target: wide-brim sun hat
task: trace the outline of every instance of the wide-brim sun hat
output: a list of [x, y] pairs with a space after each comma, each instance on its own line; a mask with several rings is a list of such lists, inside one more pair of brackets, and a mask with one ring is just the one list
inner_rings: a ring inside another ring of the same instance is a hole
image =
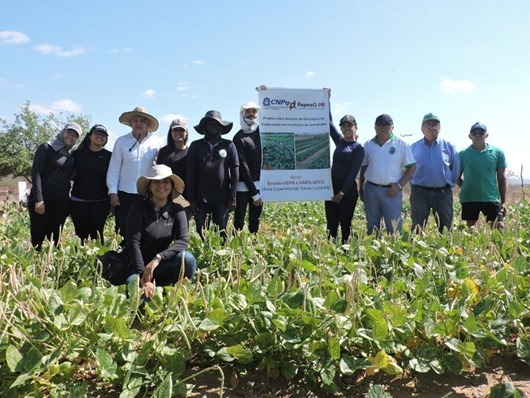
[[148, 120], [148, 130], [152, 132], [156, 131], [159, 127], [159, 123], [157, 119], [153, 116], [147, 113], [144, 107], [138, 106], [131, 111], [123, 113], [119, 118], [119, 122], [125, 125], [131, 126], [131, 119], [135, 117], [142, 117]]
[[201, 119], [198, 125], [194, 126], [194, 128], [199, 134], [204, 135], [205, 133], [205, 123], [210, 119], [215, 120], [221, 124], [222, 130], [221, 135], [224, 135], [230, 132], [233, 126], [233, 123], [228, 121], [223, 120], [220, 112], [213, 110], [206, 112], [205, 116]]
[[137, 181], [137, 190], [140, 195], [145, 196], [148, 191], [150, 182], [153, 180], [160, 180], [168, 178], [173, 182], [173, 188], [169, 198], [175, 203], [179, 203], [183, 208], [189, 206], [189, 203], [181, 194], [184, 190], [185, 185], [182, 179], [174, 174], [169, 166], [163, 165], [153, 165], [150, 169], [146, 176], [139, 177]]

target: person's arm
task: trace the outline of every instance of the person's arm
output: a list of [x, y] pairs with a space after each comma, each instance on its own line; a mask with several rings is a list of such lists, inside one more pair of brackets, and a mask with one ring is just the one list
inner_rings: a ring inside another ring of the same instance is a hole
[[244, 182], [249, 192], [251, 197], [255, 196], [258, 192], [255, 186], [251, 173], [249, 165], [249, 161], [247, 157], [246, 149], [241, 138], [236, 136], [233, 142], [237, 150], [238, 157], [239, 163], [239, 180]]
[[504, 217], [507, 213], [506, 201], [507, 187], [507, 180], [505, 170], [507, 169], [503, 168], [497, 170], [497, 180], [500, 198], [501, 204], [503, 211], [503, 212]]
[[453, 185], [456, 185], [461, 176], [460, 169], [460, 161], [458, 153], [455, 148], [456, 147], [452, 146], [452, 155], [450, 163], [451, 177], [451, 181]]
[[107, 172], [107, 176], [106, 180], [111, 203], [112, 206], [118, 206], [120, 205], [117, 193], [118, 191], [118, 185], [123, 161], [123, 157], [122, 153], [120, 149], [120, 143], [119, 138], [115, 144], [112, 153], [109, 165]]
[[365, 178], [365, 174], [367, 167], [367, 165], [362, 165], [360, 169], [359, 184], [359, 199], [360, 197], [361, 201], [364, 201], [364, 192]]
[[31, 175], [32, 179], [32, 185], [36, 201], [43, 201], [42, 186], [42, 175], [43, 175], [47, 158], [47, 152], [46, 145], [44, 144], [38, 147], [34, 156], [32, 167]]
[[237, 150], [233, 142], [229, 142], [228, 149], [230, 154], [229, 161], [230, 185], [230, 195], [228, 201], [228, 209], [231, 211], [235, 210], [236, 204], [237, 187], [237, 183], [239, 180], [239, 160]]
[[341, 139], [341, 135], [338, 131], [330, 119], [330, 135], [335, 144], [337, 144]]
[[192, 142], [189, 148], [188, 153], [186, 157], [186, 179], [185, 179], [187, 199], [190, 203], [190, 207], [191, 211], [195, 214], [198, 209], [196, 193], [196, 185], [197, 161], [196, 163], [197, 144], [194, 142]]

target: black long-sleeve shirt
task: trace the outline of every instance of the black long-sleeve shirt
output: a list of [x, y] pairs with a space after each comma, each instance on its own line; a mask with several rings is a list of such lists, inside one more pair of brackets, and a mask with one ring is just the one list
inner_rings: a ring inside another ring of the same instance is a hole
[[255, 196], [258, 192], [253, 181], [260, 181], [261, 168], [262, 164], [262, 151], [260, 134], [258, 129], [251, 133], [246, 133], [242, 130], [239, 130], [234, 136], [233, 141], [238, 151], [239, 163], [239, 181], [244, 182], [251, 196]]
[[344, 180], [341, 190], [344, 193], [348, 192], [356, 182], [355, 181], [361, 167], [362, 162], [364, 158], [364, 147], [357, 141], [351, 142], [345, 141], [343, 136], [338, 132], [334, 125], [330, 122], [330, 135], [336, 146], [336, 148], [333, 154], [333, 158], [331, 170], [332, 178]]
[[105, 149], [95, 152], [91, 150], [87, 144], [83, 147], [73, 152], [75, 176], [71, 195], [84, 200], [103, 200], [108, 199], [108, 190], [106, 180], [107, 171], [109, 166], [111, 156], [111, 152]]
[[124, 252], [130, 260], [132, 269], [138, 274], [142, 274], [147, 264], [159, 253], [163, 259], [169, 259], [188, 247], [189, 238], [188, 223], [186, 215], [182, 207], [170, 201], [160, 209], [158, 219], [155, 212], [153, 203], [149, 200], [139, 199], [133, 203], [127, 217], [126, 229], [127, 235]]
[[74, 166], [74, 161], [71, 155], [61, 151], [55, 151], [47, 142], [38, 146], [33, 161], [31, 174], [32, 178], [32, 187], [30, 195], [36, 202], [40, 201], [68, 197], [70, 192], [70, 183]]
[[187, 159], [187, 175], [186, 182], [188, 186], [187, 193], [189, 202], [216, 204], [224, 203], [236, 200], [237, 183], [239, 178], [239, 163], [237, 150], [233, 142], [222, 138], [213, 146], [204, 138], [192, 142], [189, 149]]
[[179, 149], [175, 148], [172, 151], [169, 146], [166, 145], [160, 149], [156, 161], [157, 164], [162, 164], [166, 165], [172, 169], [172, 172], [183, 180], [185, 184], [185, 189], [183, 193], [180, 193], [187, 199], [187, 191], [186, 193], [187, 185], [187, 158], [189, 147], [183, 149]]

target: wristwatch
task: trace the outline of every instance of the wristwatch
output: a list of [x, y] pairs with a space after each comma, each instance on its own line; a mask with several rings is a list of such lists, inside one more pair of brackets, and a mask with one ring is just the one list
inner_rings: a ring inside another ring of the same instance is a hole
[[160, 254], [156, 254], [155, 257], [156, 259], [161, 260], [162, 260], [162, 256]]

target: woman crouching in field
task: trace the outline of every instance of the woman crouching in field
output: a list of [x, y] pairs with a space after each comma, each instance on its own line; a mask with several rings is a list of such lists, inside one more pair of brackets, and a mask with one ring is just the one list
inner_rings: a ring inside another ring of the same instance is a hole
[[114, 284], [127, 284], [136, 275], [140, 275], [140, 286], [145, 289], [145, 298], [150, 299], [153, 295], [156, 284], [161, 286], [172, 285], [182, 277], [190, 279], [194, 276], [196, 268], [196, 261], [193, 255], [187, 251], [189, 234], [187, 217], [184, 210], [189, 204], [181, 195], [184, 189], [184, 183], [178, 176], [174, 175], [169, 167], [164, 165], [157, 165], [152, 167], [147, 176], [140, 177], [137, 182], [138, 193], [144, 197], [133, 203], [127, 217], [126, 228], [126, 244], [121, 256], [121, 262], [115, 252], [109, 252], [100, 259], [103, 264], [102, 276]]

